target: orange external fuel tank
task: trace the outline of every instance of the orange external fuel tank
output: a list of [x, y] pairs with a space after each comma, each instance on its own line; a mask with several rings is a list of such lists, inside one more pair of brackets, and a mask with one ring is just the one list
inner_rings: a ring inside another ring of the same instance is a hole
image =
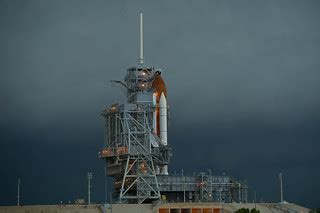
[[153, 82], [152, 87], [153, 88], [155, 93], [156, 93], [156, 131], [157, 135], [160, 135], [160, 119], [159, 106], [159, 102], [161, 94], [163, 93], [167, 99], [167, 91], [166, 86], [160, 74], [157, 74]]

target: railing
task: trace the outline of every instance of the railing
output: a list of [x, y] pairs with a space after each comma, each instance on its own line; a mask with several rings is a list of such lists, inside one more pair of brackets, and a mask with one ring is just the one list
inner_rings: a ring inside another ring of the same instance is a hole
[[128, 154], [128, 147], [118, 147], [117, 149], [111, 148], [105, 148], [101, 150], [103, 151], [99, 152], [99, 157], [102, 158], [111, 157], [115, 156]]

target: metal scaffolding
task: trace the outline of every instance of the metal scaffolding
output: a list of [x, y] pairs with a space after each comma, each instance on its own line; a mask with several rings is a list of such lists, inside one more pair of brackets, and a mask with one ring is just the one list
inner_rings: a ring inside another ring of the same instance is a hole
[[170, 146], [161, 144], [161, 139], [159, 135], [155, 133], [154, 121], [156, 111], [158, 106], [153, 99], [155, 90], [152, 86], [155, 79], [159, 74], [154, 68], [144, 67], [132, 67], [128, 69], [128, 73], [125, 79], [125, 83], [118, 82], [127, 89], [127, 94], [128, 102], [123, 104], [115, 104], [103, 111], [102, 114], [105, 118], [105, 136], [106, 146], [99, 155], [106, 160], [106, 169], [107, 175], [115, 177], [115, 196], [120, 203], [141, 203], [147, 200], [156, 200], [160, 199], [160, 195], [159, 186], [157, 180], [157, 172], [156, 167], [159, 168], [169, 164], [170, 150]]
[[104, 110], [101, 115], [105, 118], [105, 145], [98, 156], [106, 161], [106, 175], [114, 178], [114, 186], [113, 201], [123, 203], [135, 203], [152, 202], [156, 200], [160, 200], [161, 196], [167, 196], [167, 200], [176, 201], [181, 200], [208, 202], [212, 201], [223, 202], [232, 202], [236, 200], [239, 202], [246, 202], [247, 198], [247, 189], [245, 184], [241, 184], [233, 180], [227, 176], [213, 176], [211, 174], [202, 173], [192, 176], [183, 176], [169, 175], [168, 168], [171, 155], [171, 150], [167, 138], [167, 125], [168, 119], [167, 92], [165, 84], [161, 76], [162, 70], [144, 65], [143, 50], [143, 39], [142, 14], [140, 14], [140, 54], [138, 66], [128, 68], [124, 81], [111, 81], [125, 88], [127, 95], [127, 101], [122, 104], [114, 104]]
[[214, 176], [202, 172], [198, 174], [191, 176], [186, 176], [177, 174], [170, 176], [158, 176], [158, 181], [160, 189], [161, 195], [164, 195], [163, 201], [172, 202], [188, 201], [193, 202], [226, 202], [224, 203], [238, 202], [247, 203], [247, 194], [248, 188], [246, 184], [242, 182], [237, 181], [229, 176]]

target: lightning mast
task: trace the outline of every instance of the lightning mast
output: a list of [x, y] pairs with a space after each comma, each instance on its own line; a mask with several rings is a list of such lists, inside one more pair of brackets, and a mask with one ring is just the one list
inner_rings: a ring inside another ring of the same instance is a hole
[[280, 201], [281, 203], [284, 202], [283, 197], [283, 184], [282, 173], [279, 173], [280, 187]]
[[87, 173], [88, 185], [88, 205], [92, 204], [91, 203], [91, 186], [92, 188], [91, 184], [92, 176], [93, 176], [91, 172], [89, 172]]
[[20, 187], [21, 181], [20, 183], [20, 178], [18, 179], [17, 190], [17, 206], [20, 206]]
[[143, 52], [143, 15], [144, 14], [140, 13], [140, 53], [139, 57], [138, 62], [139, 65], [143, 65], [144, 61]]

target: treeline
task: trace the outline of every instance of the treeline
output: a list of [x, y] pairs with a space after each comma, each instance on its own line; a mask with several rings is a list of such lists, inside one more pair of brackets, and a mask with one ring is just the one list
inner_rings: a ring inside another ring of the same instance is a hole
[[248, 208], [243, 208], [239, 209], [235, 212], [238, 213], [260, 213], [260, 211], [255, 208], [251, 209], [251, 210]]

